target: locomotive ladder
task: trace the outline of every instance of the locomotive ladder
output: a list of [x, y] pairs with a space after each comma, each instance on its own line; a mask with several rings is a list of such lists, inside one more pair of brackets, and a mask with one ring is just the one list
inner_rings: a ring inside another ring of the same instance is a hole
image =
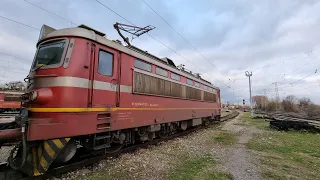
[[97, 130], [106, 130], [110, 129], [111, 113], [109, 112], [105, 112], [103, 113], [99, 113], [97, 116]]

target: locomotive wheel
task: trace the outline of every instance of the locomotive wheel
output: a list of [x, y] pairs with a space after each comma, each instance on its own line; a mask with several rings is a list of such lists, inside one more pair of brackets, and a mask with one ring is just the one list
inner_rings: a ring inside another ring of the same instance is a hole
[[169, 127], [164, 127], [166, 126], [162, 127], [161, 126], [161, 130], [157, 132], [157, 134], [160, 138], [164, 138], [168, 136], [170, 132], [169, 129]]
[[77, 145], [75, 141], [74, 140], [70, 140], [67, 144], [61, 151], [58, 155], [54, 162], [55, 163], [64, 163], [70, 160], [76, 153], [77, 149]]

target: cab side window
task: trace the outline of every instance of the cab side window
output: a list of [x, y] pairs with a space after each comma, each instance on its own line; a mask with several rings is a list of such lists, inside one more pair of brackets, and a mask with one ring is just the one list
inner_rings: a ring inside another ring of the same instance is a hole
[[98, 69], [98, 73], [102, 75], [111, 76], [112, 76], [113, 72], [113, 54], [100, 50], [99, 52]]

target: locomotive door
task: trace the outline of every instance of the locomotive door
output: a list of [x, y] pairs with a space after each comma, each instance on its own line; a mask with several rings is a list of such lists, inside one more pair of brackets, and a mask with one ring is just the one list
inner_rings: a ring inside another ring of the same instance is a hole
[[119, 54], [118, 51], [96, 44], [94, 52], [94, 63], [93, 61], [94, 67], [92, 73], [93, 76], [91, 76], [93, 80], [92, 87], [92, 107], [116, 107], [118, 103], [118, 91], [119, 87], [118, 68], [118, 63], [119, 59], [118, 58]]

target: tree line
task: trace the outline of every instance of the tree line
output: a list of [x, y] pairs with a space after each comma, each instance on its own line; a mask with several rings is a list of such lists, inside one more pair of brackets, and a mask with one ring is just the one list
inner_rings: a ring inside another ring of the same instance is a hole
[[11, 90], [12, 91], [22, 91], [26, 89], [26, 83], [21, 81], [10, 81], [12, 82], [3, 83], [5, 84], [0, 84], [0, 90], [3, 91]]
[[254, 106], [256, 109], [270, 112], [279, 111], [291, 113], [302, 113], [309, 117], [318, 116], [320, 115], [320, 106], [313, 103], [310, 99], [310, 98], [305, 97], [299, 98], [293, 95], [287, 95], [282, 101], [278, 101], [273, 99], [269, 99], [268, 97], [264, 96], [253, 96], [253, 102], [255, 106]]

